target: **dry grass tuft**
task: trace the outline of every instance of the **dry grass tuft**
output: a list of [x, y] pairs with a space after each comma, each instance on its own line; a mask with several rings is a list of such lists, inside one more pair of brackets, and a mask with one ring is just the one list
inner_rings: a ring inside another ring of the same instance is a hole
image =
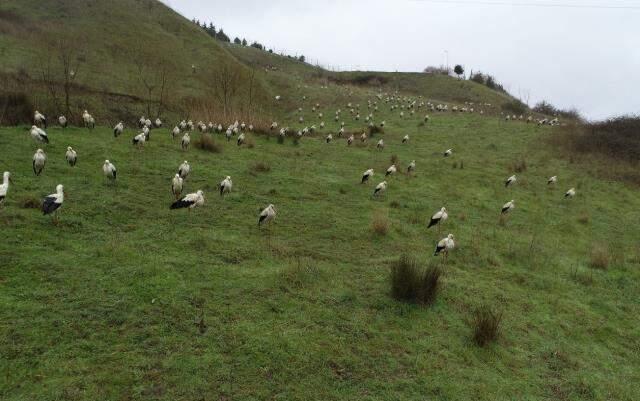
[[525, 159], [524, 158], [520, 158], [514, 161], [513, 161], [509, 167], [509, 172], [521, 173], [526, 171], [527, 169], [527, 164]]
[[387, 234], [389, 230], [390, 226], [390, 221], [387, 214], [382, 212], [376, 212], [372, 218], [371, 229], [375, 234], [383, 236]]
[[393, 154], [391, 157], [390, 162], [391, 160], [391, 164], [396, 164], [397, 166], [399, 162], [399, 158], [397, 154]]
[[261, 161], [253, 163], [250, 167], [250, 171], [256, 173], [265, 173], [270, 171], [271, 169], [270, 165], [268, 163]]
[[222, 148], [219, 144], [218, 145], [210, 134], [202, 134], [194, 143], [195, 147], [202, 150], [214, 153], [222, 153]]
[[590, 255], [590, 267], [598, 269], [607, 269], [610, 263], [611, 257], [609, 250], [607, 246], [597, 243], [593, 245]]
[[579, 223], [586, 225], [587, 224], [590, 222], [590, 216], [588, 212], [584, 211], [582, 211], [579, 215], [577, 219]]
[[26, 209], [40, 209], [42, 205], [42, 202], [38, 199], [34, 197], [25, 197], [21, 199], [19, 203], [21, 208]]

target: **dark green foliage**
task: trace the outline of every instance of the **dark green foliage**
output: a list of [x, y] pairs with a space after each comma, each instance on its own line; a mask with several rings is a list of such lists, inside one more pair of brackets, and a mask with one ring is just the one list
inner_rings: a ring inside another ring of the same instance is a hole
[[460, 77], [463, 73], [464, 75], [464, 68], [460, 65], [459, 64], [454, 67], [454, 73]]

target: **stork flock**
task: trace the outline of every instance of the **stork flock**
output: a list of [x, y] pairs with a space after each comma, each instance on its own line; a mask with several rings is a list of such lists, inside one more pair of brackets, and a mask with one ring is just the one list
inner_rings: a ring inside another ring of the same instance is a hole
[[[172, 139], [182, 135], [180, 142], [181, 150], [188, 151], [191, 141], [191, 133], [196, 126], [202, 132], [223, 132], [228, 141], [237, 134], [236, 142], [239, 147], [246, 142], [245, 130], [253, 131], [253, 125], [235, 121], [225, 129], [219, 124], [199, 122], [195, 124], [190, 120], [183, 120], [170, 131]], [[204, 205], [205, 201], [204, 192], [201, 190], [183, 195], [186, 180], [191, 170], [190, 164], [185, 160], [178, 168], [171, 180], [171, 192], [175, 199], [169, 206], [169, 210], [184, 209], [191, 210]], [[374, 127], [374, 112], [378, 110], [378, 101], [391, 104], [391, 111], [401, 108], [400, 118], [405, 118], [404, 109], [412, 116], [417, 108], [425, 107], [434, 111], [448, 111], [446, 105], [435, 105], [396, 95], [387, 95], [385, 99], [380, 93], [375, 100], [369, 100], [367, 107], [373, 111], [364, 118], [370, 128]], [[152, 122], [149, 118], [142, 117], [138, 120], [140, 132], [132, 138], [132, 144], [141, 150], [151, 138], [151, 130], [162, 126], [163, 122], [158, 118]], [[64, 202], [64, 185], [58, 184], [53, 193], [43, 198], [42, 211], [45, 215], [53, 214], [57, 223], [57, 213]], [[47, 120], [43, 114], [36, 110], [34, 114], [34, 124], [30, 130], [30, 137], [39, 144], [49, 144], [49, 138], [46, 132]], [[377, 199], [386, 192], [389, 185], [388, 179], [397, 173], [398, 168], [395, 163], [386, 168], [384, 180], [375, 185], [372, 196]], [[444, 261], [455, 246], [454, 235], [450, 233], [436, 243], [434, 255], [444, 254]], [[45, 168], [47, 157], [43, 149], [39, 148], [32, 157], [33, 173], [38, 177]], [[438, 230], [449, 217], [446, 207], [442, 207], [431, 216], [427, 229], [436, 226]], [[272, 203], [258, 213], [258, 226], [269, 223], [276, 218], [276, 208]], [[102, 167], [103, 173], [107, 180], [115, 185], [117, 178], [117, 168], [110, 160], [105, 160]], [[3, 203], [8, 193], [11, 176], [10, 172], [4, 172], [0, 192], [0, 207]], [[233, 186], [232, 177], [226, 176], [218, 185], [220, 197], [231, 193]], [[85, 127], [90, 130], [94, 129], [97, 120], [85, 109], [81, 117]], [[69, 145], [65, 157], [70, 168], [76, 166], [79, 154]], [[500, 216], [506, 216], [515, 209], [515, 200], [511, 199], [502, 206]], [[360, 106], [348, 103], [347, 108], [356, 122], [360, 119]], [[375, 174], [373, 168], [369, 168], [361, 175], [360, 184], [366, 184]], [[113, 128], [113, 135], [117, 138], [125, 132], [124, 122], [120, 121]], [[313, 125], [298, 131], [296, 137], [300, 138], [315, 131], [317, 127]], [[517, 181], [517, 175], [512, 175], [504, 181], [505, 189], [514, 186]], [[416, 160], [412, 160], [406, 167], [406, 172], [409, 176], [416, 171]], [[68, 122], [66, 116], [58, 116], [58, 123], [63, 128], [67, 128]], [[382, 152], [385, 148], [385, 142], [380, 138], [376, 144], [376, 149]], [[575, 188], [571, 188], [565, 192], [565, 198], [573, 198], [576, 194]], [[547, 186], [556, 185], [558, 179], [556, 175], [547, 179]], [[280, 127], [279, 136], [283, 139], [289, 131], [289, 127]], [[443, 158], [453, 156], [453, 148], [442, 151]], [[343, 121], [337, 136], [341, 138], [345, 131], [345, 122]], [[335, 137], [330, 133], [323, 139], [328, 145]], [[367, 142], [368, 136], [364, 131], [360, 136], [360, 142]], [[280, 126], [274, 120], [269, 128], [272, 132]], [[342, 111], [338, 109], [335, 114], [335, 122], [340, 120]], [[347, 139], [347, 145], [351, 145], [355, 139], [352, 133]], [[401, 142], [406, 145], [410, 139], [409, 135], [404, 135]], [[314, 113], [321, 106], [317, 103], [312, 109]], [[381, 121], [378, 127], [383, 128], [387, 122]], [[463, 108], [467, 112], [473, 112], [473, 108]], [[430, 117], [425, 115], [423, 122], [429, 121]], [[282, 98], [276, 95], [275, 99], [278, 103]], [[323, 113], [319, 112], [317, 117], [323, 119]], [[324, 127], [324, 121], [320, 121], [320, 128]], [[304, 121], [300, 114], [299, 122]], [[297, 112], [302, 113], [302, 107]]]

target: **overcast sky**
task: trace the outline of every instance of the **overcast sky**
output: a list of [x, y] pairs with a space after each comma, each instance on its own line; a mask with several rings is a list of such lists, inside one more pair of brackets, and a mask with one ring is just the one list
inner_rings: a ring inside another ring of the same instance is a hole
[[562, 108], [575, 107], [591, 120], [619, 114], [640, 112], [640, 6], [640, 0], [442, 0], [328, 0], [306, 1], [272, 0], [162, 0], [184, 16], [212, 22], [218, 28], [222, 27], [231, 38], [237, 36], [258, 41], [275, 50], [295, 54], [304, 54], [309, 61], [344, 69], [396, 71], [421, 71], [425, 66], [445, 64], [447, 52], [450, 65], [463, 64], [467, 70], [490, 72], [513, 94], [524, 99], [528, 93], [530, 104], [545, 99]]

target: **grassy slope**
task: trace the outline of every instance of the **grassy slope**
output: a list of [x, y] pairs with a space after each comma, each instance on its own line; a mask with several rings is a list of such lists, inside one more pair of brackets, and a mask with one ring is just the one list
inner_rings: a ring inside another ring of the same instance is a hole
[[[209, 74], [223, 63], [229, 63], [239, 69], [247, 70], [217, 42], [187, 20], [156, 0], [112, 0], [108, 1], [84, 0], [56, 0], [44, 2], [37, 0], [5, 0], [0, 5], [0, 22], [6, 24], [4, 29], [0, 29], [0, 53], [3, 59], [0, 72], [12, 76], [22, 70], [33, 80], [40, 80], [42, 59], [47, 53], [47, 40], [61, 36], [78, 38], [78, 43], [84, 43], [86, 62], [80, 66], [75, 83], [86, 89], [75, 90], [74, 107], [80, 110], [87, 108], [98, 116], [115, 116], [121, 118], [125, 109], [136, 116], [146, 110], [143, 104], [127, 98], [110, 97], [103, 94], [110, 93], [147, 97], [134, 61], [141, 58], [145, 60], [145, 71], [156, 71], [161, 68], [159, 60], [168, 59], [171, 66], [169, 93], [173, 108], [179, 106], [179, 100], [188, 97], [201, 97], [210, 96], [211, 86]], [[36, 83], [32, 87], [35, 106], [46, 112], [54, 113], [40, 84]], [[193, 74], [191, 69], [192, 63], [198, 67], [197, 73]], [[113, 107], [120, 110], [117, 114], [113, 111]], [[144, 74], [153, 77], [153, 72]], [[54, 61], [58, 53], [53, 53]]]
[[[279, 89], [290, 87], [297, 83], [304, 85], [313, 82], [323, 84], [327, 83], [327, 77], [331, 76], [341, 79], [351, 79], [358, 76], [373, 74], [388, 79], [387, 83], [379, 87], [369, 88], [392, 93], [397, 90], [404, 94], [419, 95], [434, 102], [450, 102], [456, 104], [461, 104], [465, 102], [484, 103], [491, 103], [491, 107], [481, 106], [487, 112], [498, 111], [503, 103], [513, 100], [510, 96], [491, 90], [484, 86], [471, 81], [462, 81], [452, 77], [415, 73], [365, 72], [329, 72], [320, 68], [281, 56], [272, 54], [249, 47], [244, 47], [232, 44], [225, 46], [237, 59], [250, 66], [259, 67], [262, 72], [266, 66], [277, 67], [277, 71], [270, 71], [265, 74], [266, 80]], [[336, 85], [329, 85], [329, 90], [323, 90], [319, 93], [312, 93], [315, 99], [321, 101], [326, 97], [329, 102], [335, 102], [331, 88]], [[363, 87], [351, 86], [350, 90], [357, 92], [368, 88]], [[481, 108], [476, 105], [476, 109]]]
[[[387, 119], [386, 150], [377, 152], [373, 145], [347, 148], [343, 139], [327, 145], [319, 138], [305, 138], [299, 146], [258, 137], [253, 148], [237, 148], [232, 142], [218, 155], [193, 149], [184, 155], [165, 129], [152, 132], [152, 140], [141, 153], [130, 146], [131, 131], [115, 140], [108, 129], [49, 131], [53, 143], [45, 148], [50, 160], [41, 178], [32, 176], [29, 160], [36, 147], [21, 129], [0, 129], [0, 170], [12, 170], [15, 183], [0, 214], [2, 267], [0, 274], [0, 397], [7, 400], [38, 399], [208, 399], [366, 400], [638, 399], [638, 237], [640, 201], [634, 189], [584, 176], [581, 171], [540, 151], [539, 143], [550, 130], [469, 115], [436, 115], [426, 127], [417, 127], [417, 119], [399, 120], [382, 109], [377, 119]], [[452, 213], [445, 230], [455, 234], [459, 245], [447, 265], [444, 290], [433, 308], [425, 309], [396, 302], [388, 296], [388, 263], [406, 252], [428, 264], [437, 233], [425, 229], [428, 216], [444, 204]], [[482, 350], [470, 344], [470, 311], [484, 303], [506, 311], [499, 343]], [[189, 159], [194, 170], [187, 182], [187, 190], [205, 189], [207, 204], [190, 215], [184, 211], [170, 212], [169, 180], [182, 159]], [[392, 154], [398, 155], [402, 166], [417, 158], [418, 171], [415, 177], [391, 177], [388, 193], [381, 200], [371, 200], [372, 185], [358, 185], [360, 174], [368, 167], [377, 169], [373, 184], [380, 181]], [[57, 183], [64, 183], [68, 195], [58, 227], [36, 210], [20, 208], [22, 201], [51, 193]], [[619, 260], [604, 272], [587, 267], [593, 243], [609, 245]], [[270, 236], [256, 227], [257, 210], [273, 202], [280, 213]], [[512, 190], [506, 190], [502, 183], [515, 159], [525, 158], [528, 167]], [[101, 176], [101, 162], [107, 157], [117, 165], [119, 174], [117, 187], [106, 185]], [[392, 226], [387, 236], [373, 235], [370, 226], [373, 214], [388, 214]], [[234, 193], [224, 201], [216, 195], [215, 184], [228, 174], [234, 178]], [[505, 227], [497, 224], [500, 205], [513, 197], [518, 205]], [[64, 164], [65, 146], [75, 146], [80, 162], [74, 170]], [[271, 172], [256, 173], [249, 167], [258, 160], [271, 165]], [[564, 188], [576, 186], [579, 195], [569, 202], [561, 199]], [[558, 189], [547, 189], [546, 177], [558, 174]], [[441, 150], [451, 147], [456, 151], [453, 159], [442, 159]], [[196, 323], [203, 314], [207, 329], [202, 335]], [[412, 135], [409, 145], [399, 144], [405, 132]]]

